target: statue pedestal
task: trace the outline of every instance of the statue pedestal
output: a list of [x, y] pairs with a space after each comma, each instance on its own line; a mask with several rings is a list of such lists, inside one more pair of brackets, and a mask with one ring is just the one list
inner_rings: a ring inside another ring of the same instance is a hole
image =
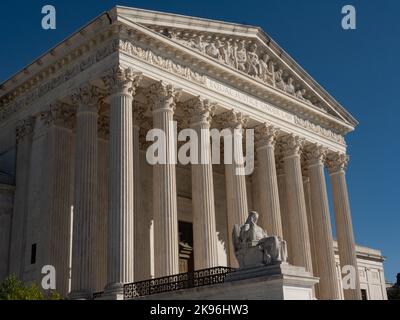
[[319, 279], [313, 276], [302, 267], [293, 266], [287, 263], [280, 263], [272, 265], [257, 267], [252, 267], [238, 270], [226, 276], [224, 285], [228, 286], [232, 286], [237, 293], [237, 299], [274, 300], [315, 300], [314, 290], [314, 286], [318, 283]]

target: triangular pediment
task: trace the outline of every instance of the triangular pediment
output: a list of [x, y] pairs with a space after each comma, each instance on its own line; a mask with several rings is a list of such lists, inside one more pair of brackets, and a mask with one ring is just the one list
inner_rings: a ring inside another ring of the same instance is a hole
[[191, 17], [145, 10], [123, 7], [117, 7], [115, 12], [117, 16], [124, 18], [172, 41], [225, 66], [232, 69], [232, 71], [247, 75], [266, 86], [287, 94], [311, 107], [318, 109], [334, 117], [344, 123], [352, 127], [357, 126], [357, 121], [332, 97], [314, 80], [260, 28], [256, 27]]

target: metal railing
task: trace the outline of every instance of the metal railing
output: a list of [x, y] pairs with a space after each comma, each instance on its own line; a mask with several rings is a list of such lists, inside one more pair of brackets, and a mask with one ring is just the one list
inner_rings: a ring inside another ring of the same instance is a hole
[[133, 299], [139, 297], [161, 293], [174, 291], [191, 288], [223, 283], [226, 275], [231, 272], [235, 272], [235, 268], [223, 267], [217, 267], [213, 268], [200, 270], [188, 273], [184, 273], [153, 279], [138, 282], [130, 283], [124, 285], [124, 299]]

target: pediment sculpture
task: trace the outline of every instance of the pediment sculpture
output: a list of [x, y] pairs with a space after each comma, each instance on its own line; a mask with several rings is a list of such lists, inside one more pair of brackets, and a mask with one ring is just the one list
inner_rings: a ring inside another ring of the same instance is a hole
[[255, 42], [243, 39], [226, 38], [220, 39], [216, 36], [210, 38], [200, 34], [194, 34], [189, 36], [189, 32], [183, 32], [165, 29], [163, 29], [162, 34], [188, 47], [196, 50], [238, 70], [247, 74], [266, 84], [270, 85], [291, 95], [304, 102], [312, 105], [316, 105], [317, 101], [311, 102], [313, 96], [304, 88], [298, 83], [295, 86], [295, 79], [285, 67], [279, 65], [263, 48], [258, 46]]
[[278, 236], [273, 235], [269, 236], [263, 228], [257, 225], [258, 217], [258, 213], [254, 211], [250, 211], [246, 221], [242, 226], [234, 225], [233, 232], [233, 241], [235, 254], [241, 269], [255, 267], [265, 266], [282, 263], [287, 261], [287, 245], [285, 240]]

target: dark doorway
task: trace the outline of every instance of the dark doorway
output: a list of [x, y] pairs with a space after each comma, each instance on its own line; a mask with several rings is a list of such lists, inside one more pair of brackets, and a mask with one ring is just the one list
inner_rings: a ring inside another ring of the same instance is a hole
[[180, 220], [178, 225], [179, 231], [179, 269], [180, 273], [193, 272], [194, 270], [193, 247], [193, 234], [192, 223], [184, 222]]
[[361, 292], [362, 300], [368, 300], [367, 295], [367, 290], [365, 289], [361, 289]]

